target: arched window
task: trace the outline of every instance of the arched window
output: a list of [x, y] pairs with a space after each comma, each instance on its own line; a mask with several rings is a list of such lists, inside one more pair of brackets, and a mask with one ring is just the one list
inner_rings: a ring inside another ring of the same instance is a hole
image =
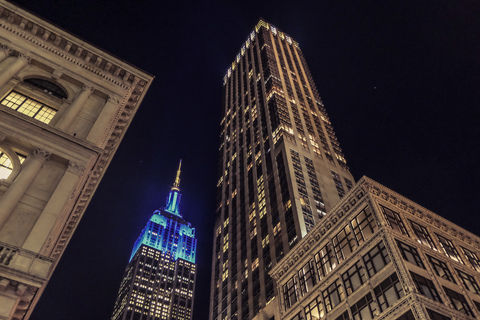
[[46, 93], [50, 95], [52, 95], [59, 98], [67, 98], [68, 96], [67, 94], [62, 88], [55, 84], [49, 81], [43, 79], [35, 78], [31, 78], [29, 79], [25, 79], [24, 82], [38, 88], [42, 90]]
[[[6, 179], [9, 177], [12, 172], [14, 168], [14, 163], [16, 159], [12, 159], [6, 154], [4, 150], [0, 149], [0, 179]], [[19, 154], [15, 154], [20, 162], [21, 164], [25, 160], [25, 156]]]

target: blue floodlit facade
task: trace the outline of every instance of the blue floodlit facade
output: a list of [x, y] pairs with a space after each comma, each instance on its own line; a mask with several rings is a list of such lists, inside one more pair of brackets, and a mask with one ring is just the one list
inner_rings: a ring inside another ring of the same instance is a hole
[[168, 197], [165, 208], [154, 211], [151, 217], [135, 243], [121, 284], [115, 305], [112, 320], [140, 320], [191, 319], [193, 307], [193, 296], [195, 284], [196, 268], [195, 262], [197, 241], [195, 237], [195, 229], [181, 216], [179, 208], [181, 196], [179, 187], [180, 179], [181, 161], [175, 181]]

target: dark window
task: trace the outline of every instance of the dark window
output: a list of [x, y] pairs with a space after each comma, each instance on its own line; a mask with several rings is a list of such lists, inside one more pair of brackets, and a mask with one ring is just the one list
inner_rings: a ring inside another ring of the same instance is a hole
[[443, 287], [444, 290], [450, 301], [455, 309], [467, 315], [472, 316], [473, 316], [473, 313], [468, 304], [464, 296], [463, 295], [456, 292], [445, 287]]
[[345, 299], [344, 292], [339, 279], [338, 278], [335, 282], [330, 285], [327, 289], [323, 291], [323, 298], [325, 303], [326, 311], [328, 312], [335, 308], [339, 303]]
[[463, 263], [463, 262], [455, 247], [451, 241], [437, 234], [440, 243], [443, 250], [448, 257], [458, 262]]
[[390, 258], [383, 242], [381, 242], [367, 253], [363, 258], [369, 277], [371, 277], [374, 275], [390, 262]]
[[43, 79], [34, 78], [28, 79], [27, 79], [23, 81], [42, 90], [47, 94], [55, 96], [59, 98], [67, 98], [67, 93], [61, 88], [57, 85], [53, 83]]
[[391, 306], [402, 297], [404, 296], [404, 292], [396, 273], [394, 273], [389, 277], [381, 283], [381, 284], [374, 288], [374, 291], [379, 307], [381, 313]]
[[306, 320], [315, 320], [320, 319], [324, 317], [325, 313], [324, 307], [322, 302], [320, 296], [318, 296], [313, 300], [304, 308]]
[[442, 301], [432, 281], [423, 277], [412, 272], [410, 272], [410, 273], [419, 293], [425, 296], [430, 299], [440, 302], [442, 302]]
[[367, 278], [366, 273], [364, 268], [359, 261], [358, 262], [345, 272], [342, 276], [343, 281], [345, 285], [345, 289], [348, 296], [349, 295], [359, 288], [366, 280]]
[[290, 307], [298, 301], [298, 294], [297, 281], [296, 277], [292, 277], [283, 287], [284, 300], [285, 306], [286, 309]]
[[350, 320], [349, 314], [348, 311], [346, 311], [343, 313], [334, 320]]
[[472, 292], [478, 294], [480, 294], [480, 289], [474, 277], [461, 271], [457, 269], [458, 274], [462, 281], [462, 282], [467, 289]]
[[436, 247], [427, 229], [423, 226], [416, 223], [412, 221], [410, 221], [413, 230], [419, 242], [431, 248], [432, 249], [436, 250]]
[[302, 295], [303, 295], [310, 291], [316, 283], [314, 264], [314, 263], [313, 259], [303, 266], [303, 267], [298, 273], [300, 286]]
[[427, 309], [427, 312], [430, 317], [431, 320], [451, 320], [451, 318], [444, 315], [436, 312], [429, 309]]
[[336, 255], [338, 260], [341, 261], [349, 257], [357, 246], [356, 242], [351, 231], [351, 227], [348, 225], [342, 229], [333, 239], [333, 243]]
[[398, 241], [397, 242], [398, 246], [404, 259], [405, 260], [420, 267], [425, 269], [425, 267], [419, 254], [416, 248], [410, 246], [402, 242]]
[[351, 306], [352, 318], [355, 320], [370, 320], [374, 318], [374, 314], [376, 310], [374, 301], [373, 300], [371, 293], [369, 293], [353, 305]]
[[480, 302], [478, 302], [474, 300], [472, 300], [477, 310], [480, 311]]
[[319, 275], [319, 279], [323, 279], [326, 275], [336, 268], [338, 262], [334, 254], [333, 255], [333, 250], [331, 244], [329, 243], [320, 250], [315, 256], [315, 260], [317, 268], [317, 271]]
[[475, 252], [469, 250], [465, 248], [461, 247], [467, 259], [471, 265], [475, 270], [480, 272], [480, 260]]
[[394, 320], [416, 320], [411, 310], [408, 311], [408, 312], [397, 318]]
[[399, 214], [398, 213], [387, 208], [382, 206], [382, 209], [384, 213], [387, 223], [393, 230], [402, 234], [408, 235], [404, 224]]
[[375, 231], [376, 231], [377, 227], [375, 220], [370, 208], [368, 206], [358, 214], [351, 222], [353, 229], [354, 234], [356, 239], [359, 244], [361, 244], [372, 236]]
[[441, 277], [454, 283], [456, 283], [446, 263], [437, 259], [427, 255], [428, 259], [430, 262], [436, 274]]

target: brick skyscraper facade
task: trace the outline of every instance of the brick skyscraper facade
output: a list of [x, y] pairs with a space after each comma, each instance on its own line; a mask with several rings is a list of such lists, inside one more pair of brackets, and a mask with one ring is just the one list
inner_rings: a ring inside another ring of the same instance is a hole
[[271, 301], [279, 294], [268, 271], [287, 253], [331, 210], [354, 184], [354, 180], [350, 172], [302, 53], [297, 43], [290, 37], [266, 22], [261, 20], [245, 42], [224, 79], [223, 113], [221, 138], [217, 205], [212, 266], [211, 299], [211, 319], [254, 319], [263, 309], [263, 317], [272, 316], [274, 307]]

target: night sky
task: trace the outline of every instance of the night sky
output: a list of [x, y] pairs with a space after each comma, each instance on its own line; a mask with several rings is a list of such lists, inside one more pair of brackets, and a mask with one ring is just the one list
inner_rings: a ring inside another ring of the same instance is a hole
[[475, 202], [478, 198], [480, 117], [480, 2], [472, 0], [437, 1], [254, 1], [108, 1], [96, 0], [43, 1], [19, 0], [20, 5], [85, 40], [152, 74], [156, 77], [47, 287], [31, 319], [36, 320], [109, 319], [123, 272], [135, 240], [154, 210], [163, 206], [174, 179], [179, 160], [183, 158], [181, 214], [196, 227], [198, 267], [194, 320], [208, 319], [210, 271], [215, 203], [223, 76], [260, 16], [299, 41], [354, 177], [368, 176], [425, 207], [474, 233], [480, 234], [479, 210]]

